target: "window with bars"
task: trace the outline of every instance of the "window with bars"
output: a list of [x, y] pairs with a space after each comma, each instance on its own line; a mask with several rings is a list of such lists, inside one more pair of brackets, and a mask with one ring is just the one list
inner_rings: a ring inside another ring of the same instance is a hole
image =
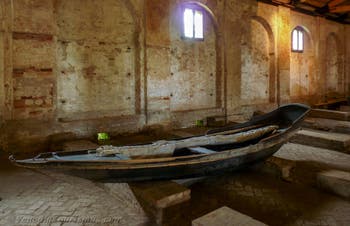
[[204, 25], [203, 11], [199, 9], [196, 7], [186, 6], [183, 10], [183, 38], [197, 40], [203, 40], [204, 38], [204, 33], [203, 29]]
[[296, 27], [292, 32], [292, 51], [295, 52], [303, 52], [304, 50], [304, 32], [303, 28], [299, 27]]

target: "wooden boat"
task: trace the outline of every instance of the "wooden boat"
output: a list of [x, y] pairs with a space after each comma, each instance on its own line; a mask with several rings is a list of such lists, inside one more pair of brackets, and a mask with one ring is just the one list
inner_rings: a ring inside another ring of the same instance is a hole
[[43, 153], [31, 159], [16, 160], [11, 155], [10, 159], [18, 166], [29, 168], [52, 169], [94, 180], [113, 181], [131, 181], [184, 178], [218, 174], [222, 172], [240, 169], [262, 161], [275, 153], [294, 133], [299, 127], [303, 119], [310, 110], [308, 106], [297, 104], [290, 104], [281, 107], [267, 114], [255, 117], [250, 121], [244, 123], [208, 131], [206, 135], [152, 143], [140, 145], [116, 147], [112, 146], [104, 146], [94, 150]]

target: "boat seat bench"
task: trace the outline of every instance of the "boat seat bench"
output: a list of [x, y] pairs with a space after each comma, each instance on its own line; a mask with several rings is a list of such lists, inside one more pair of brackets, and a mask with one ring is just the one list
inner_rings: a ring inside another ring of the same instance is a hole
[[191, 147], [187, 149], [189, 149], [189, 150], [195, 153], [202, 154], [211, 154], [217, 152], [206, 148], [198, 147]]

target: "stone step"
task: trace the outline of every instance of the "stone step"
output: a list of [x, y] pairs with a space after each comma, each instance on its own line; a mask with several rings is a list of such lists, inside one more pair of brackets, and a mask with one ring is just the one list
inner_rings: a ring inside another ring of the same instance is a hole
[[349, 112], [350, 112], [350, 106], [348, 105], [343, 105], [341, 106], [340, 107], [340, 111]]
[[350, 153], [350, 135], [347, 134], [328, 132], [317, 130], [303, 129], [299, 131], [291, 138], [290, 142], [308, 145], [311, 146], [329, 149], [338, 151], [346, 153]]
[[156, 181], [154, 182], [150, 182], [130, 183], [129, 185], [131, 189], [146, 213], [153, 217], [157, 225], [161, 225], [163, 218], [163, 210], [168, 207], [188, 201], [191, 197], [191, 190], [179, 184], [172, 181]]
[[308, 117], [303, 121], [302, 126], [305, 128], [307, 128], [319, 130], [323, 130], [337, 133], [341, 133], [350, 134], [350, 122], [348, 121], [342, 121], [330, 119], [318, 118], [314, 118]]
[[343, 105], [348, 103], [348, 100], [345, 98], [337, 98], [333, 99], [329, 99], [325, 102], [320, 103], [312, 105], [314, 106], [312, 107], [326, 109], [333, 107], [336, 107], [340, 105]]
[[229, 226], [265, 226], [267, 225], [263, 223], [256, 220], [249, 216], [243, 214], [228, 207], [224, 206], [192, 221], [192, 226], [224, 226], [222, 225]]
[[350, 173], [348, 172], [341, 171], [335, 170], [327, 170], [329, 171], [324, 171], [317, 174], [317, 183], [318, 187], [322, 189], [335, 194], [342, 197], [346, 198], [350, 198]]
[[287, 181], [308, 185], [315, 186], [319, 183], [317, 181], [318, 173], [331, 170], [337, 170], [346, 172], [350, 172], [350, 155], [343, 153], [331, 150], [294, 143], [287, 143], [281, 147], [279, 151], [266, 161], [262, 170], [269, 173], [272, 173]]
[[339, 120], [348, 121], [350, 121], [350, 112], [337, 111], [333, 110], [317, 109], [312, 109], [309, 114], [309, 117], [322, 118]]

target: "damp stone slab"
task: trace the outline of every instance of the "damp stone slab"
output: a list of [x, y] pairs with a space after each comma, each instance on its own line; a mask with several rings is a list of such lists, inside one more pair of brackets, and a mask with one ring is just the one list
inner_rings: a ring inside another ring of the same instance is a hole
[[350, 106], [348, 105], [343, 105], [341, 106], [340, 107], [340, 111], [349, 112], [350, 112]]
[[347, 134], [328, 132], [317, 130], [303, 129], [299, 131], [289, 140], [293, 143], [297, 143], [316, 147], [325, 148], [327, 149], [339, 151], [345, 153], [349, 153], [350, 151], [350, 135], [348, 134]]
[[203, 216], [192, 221], [192, 226], [224, 226], [222, 225], [229, 226], [265, 226], [267, 225], [263, 223], [256, 220], [251, 217], [234, 210], [226, 206], [224, 206], [211, 212]]
[[317, 185], [322, 189], [335, 194], [342, 197], [346, 198], [350, 198], [350, 173], [348, 172], [336, 170], [327, 170], [329, 171], [324, 171], [317, 174]]
[[350, 112], [340, 111], [333, 110], [317, 109], [312, 109], [309, 115], [311, 117], [320, 118], [333, 119], [337, 120], [350, 121]]
[[145, 212], [152, 216], [154, 220], [157, 225], [162, 225], [163, 217], [163, 212], [165, 208], [188, 201], [191, 197], [191, 190], [179, 184], [172, 181], [156, 181], [154, 182], [144, 182], [130, 183], [129, 185], [135, 196], [143, 208]]
[[309, 117], [305, 119], [302, 124], [302, 127], [312, 129], [319, 130], [323, 130], [337, 133], [341, 133], [350, 134], [350, 121], [344, 121], [331, 119], [317, 118], [315, 118]]

